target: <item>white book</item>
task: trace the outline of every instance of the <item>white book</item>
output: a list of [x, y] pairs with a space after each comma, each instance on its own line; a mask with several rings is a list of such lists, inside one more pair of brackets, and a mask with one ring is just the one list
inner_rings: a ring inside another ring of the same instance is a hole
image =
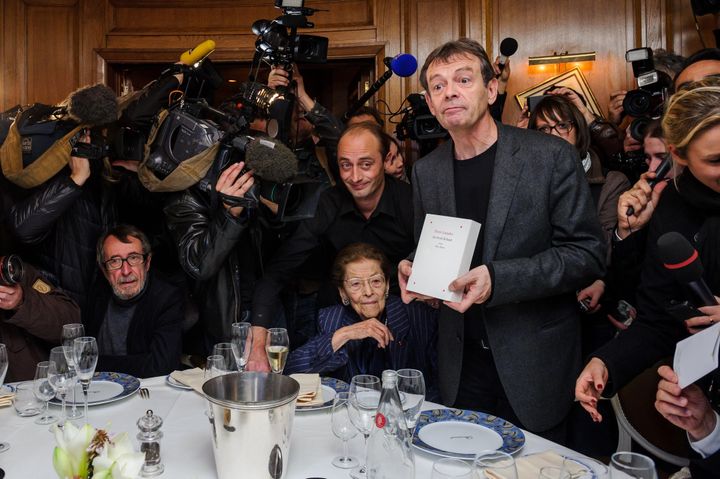
[[472, 220], [431, 214], [427, 214], [423, 225], [412, 268], [412, 273], [408, 281], [407, 290], [447, 301], [458, 302], [462, 297], [462, 291], [454, 292], [448, 289], [451, 282], [469, 271], [481, 225]]

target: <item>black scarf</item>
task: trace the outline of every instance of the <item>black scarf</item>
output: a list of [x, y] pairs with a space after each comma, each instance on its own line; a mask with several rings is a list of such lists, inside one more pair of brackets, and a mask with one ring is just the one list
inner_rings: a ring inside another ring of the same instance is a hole
[[683, 173], [677, 178], [677, 190], [682, 199], [706, 218], [695, 237], [695, 245], [698, 250], [704, 269], [704, 277], [710, 288], [715, 294], [720, 294], [720, 194], [698, 181], [689, 170], [685, 169]]

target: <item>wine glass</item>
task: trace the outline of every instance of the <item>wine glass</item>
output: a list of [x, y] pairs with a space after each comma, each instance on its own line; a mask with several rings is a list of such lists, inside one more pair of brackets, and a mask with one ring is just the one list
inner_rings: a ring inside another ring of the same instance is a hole
[[628, 478], [643, 479], [657, 479], [655, 465], [652, 459], [644, 455], [630, 452], [617, 452], [612, 455], [610, 465], [610, 477], [613, 479]]
[[267, 333], [266, 352], [272, 373], [282, 374], [287, 358], [289, 351], [289, 339], [287, 331], [285, 328], [270, 328]]
[[[76, 338], [78, 338], [85, 335], [83, 323], [73, 323], [71, 324], [67, 324], [63, 326], [62, 335], [62, 345], [70, 348], [70, 355], [67, 359], [73, 369], [76, 365], [72, 354], [73, 342]], [[75, 387], [72, 390], [72, 407], [70, 413], [66, 416], [70, 419], [78, 419], [82, 417], [82, 413], [77, 409], [76, 392]]]
[[358, 459], [349, 455], [348, 446], [347, 441], [357, 435], [358, 431], [351, 421], [349, 411], [349, 392], [338, 392], [333, 400], [331, 420], [332, 433], [343, 441], [343, 455], [334, 457], [331, 464], [337, 467], [347, 469], [357, 467], [359, 463]]
[[67, 358], [73, 355], [72, 349], [64, 346], [53, 347], [50, 353], [48, 372], [48, 380], [60, 396], [61, 400], [61, 410], [60, 419], [58, 422], [58, 427], [62, 428], [67, 420], [66, 407], [66, 396], [68, 391], [74, 387], [76, 378], [75, 370], [70, 365]]
[[508, 479], [518, 479], [518, 474], [514, 458], [509, 454], [501, 451], [493, 450], [485, 450], [477, 454], [474, 461], [474, 465], [478, 472], [479, 478], [487, 478], [502, 477]]
[[253, 337], [252, 327], [250, 323], [246, 322], [237, 322], [232, 324], [232, 342], [235, 346], [237, 351], [236, 361], [239, 371], [243, 372], [248, 361], [252, 347]]
[[84, 398], [84, 414], [87, 425], [88, 422], [88, 392], [90, 383], [95, 371], [99, 355], [97, 342], [94, 337], [82, 336], [74, 340], [73, 345], [73, 355], [78, 379], [82, 386]]
[[59, 419], [56, 416], [49, 414], [48, 405], [49, 401], [54, 397], [56, 393], [48, 378], [49, 361], [42, 361], [37, 364], [34, 379], [34, 392], [37, 398], [45, 402], [45, 406], [43, 412], [40, 417], [35, 420], [35, 423], [43, 425], [51, 424]]
[[471, 466], [462, 460], [453, 458], [443, 458], [434, 462], [432, 471], [431, 479], [474, 479], [473, 470]]
[[[364, 437], [365, 451], [365, 456], [367, 453], [367, 441], [373, 426], [380, 398], [381, 382], [377, 376], [367, 375], [357, 375], [352, 378], [349, 391], [349, 414], [352, 423]], [[351, 477], [358, 479], [362, 479], [366, 478], [366, 467], [364, 463], [359, 469], [351, 473]]]
[[[0, 342], [0, 388], [2, 387], [9, 363], [8, 360], [8, 356], [6, 346]], [[0, 452], [4, 452], [10, 448], [10, 444], [6, 442], [0, 442]]]
[[415, 427], [421, 411], [425, 398], [426, 391], [424, 377], [422, 372], [416, 369], [399, 369], [397, 373], [398, 382], [397, 387], [400, 394], [403, 409], [408, 429], [413, 436], [416, 428]]
[[221, 356], [223, 361], [216, 364], [216, 370], [222, 374], [226, 374], [238, 371], [238, 366], [236, 361], [237, 353], [237, 347], [232, 343], [225, 342], [221, 343], [217, 343], [213, 348], [212, 356]]

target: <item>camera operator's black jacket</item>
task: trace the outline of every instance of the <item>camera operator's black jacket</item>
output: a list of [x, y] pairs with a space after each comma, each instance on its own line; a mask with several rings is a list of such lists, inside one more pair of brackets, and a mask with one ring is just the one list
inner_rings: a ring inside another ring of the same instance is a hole
[[[0, 173], [0, 185], [5, 197], [4, 211], [9, 229], [19, 244], [17, 251], [22, 257], [52, 275], [60, 286], [82, 307], [85, 302], [87, 291], [96, 274], [95, 251], [97, 240], [107, 226], [114, 223], [114, 214], [107, 198], [103, 195], [100, 175], [95, 171], [82, 187], [77, 186], [69, 177], [69, 169], [65, 169], [42, 185], [32, 189], [23, 189], [9, 182]], [[100, 164], [91, 164], [91, 168], [100, 167]]]
[[241, 320], [242, 311], [249, 309], [252, 291], [261, 263], [259, 228], [253, 219], [247, 218], [248, 208], [239, 219], [227, 213], [221, 203], [213, 201], [209, 196], [191, 188], [172, 198], [165, 209], [167, 226], [176, 242], [181, 266], [196, 282], [193, 294], [200, 310], [200, 318], [211, 340], [218, 341], [231, 338], [231, 323]]

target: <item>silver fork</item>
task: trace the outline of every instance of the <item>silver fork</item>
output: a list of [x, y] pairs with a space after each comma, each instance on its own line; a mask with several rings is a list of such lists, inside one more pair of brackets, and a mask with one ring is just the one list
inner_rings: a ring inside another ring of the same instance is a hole
[[150, 397], [150, 393], [149, 389], [145, 388], [140, 388], [139, 390], [139, 394], [142, 399], [149, 399]]

